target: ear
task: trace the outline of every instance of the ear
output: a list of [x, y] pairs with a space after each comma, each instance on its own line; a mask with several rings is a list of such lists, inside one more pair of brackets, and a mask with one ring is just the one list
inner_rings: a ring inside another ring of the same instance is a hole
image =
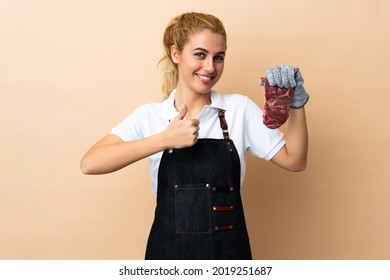
[[177, 63], [175, 64], [179, 63], [179, 59], [180, 55], [179, 51], [176, 47], [175, 45], [172, 45], [170, 48], [171, 57], [174, 63]]

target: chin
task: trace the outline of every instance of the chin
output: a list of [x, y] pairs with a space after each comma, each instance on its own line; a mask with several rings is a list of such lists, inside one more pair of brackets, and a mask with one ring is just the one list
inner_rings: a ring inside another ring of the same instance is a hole
[[212, 89], [213, 88], [210, 88], [206, 89], [197, 89], [199, 90], [194, 89], [194, 93], [195, 92], [201, 95], [205, 95], [210, 94], [210, 93]]
[[205, 87], [205, 85], [198, 87], [194, 88], [194, 91], [199, 93], [200, 94], [209, 94], [213, 88], [215, 84], [214, 82], [213, 84], [207, 85]]

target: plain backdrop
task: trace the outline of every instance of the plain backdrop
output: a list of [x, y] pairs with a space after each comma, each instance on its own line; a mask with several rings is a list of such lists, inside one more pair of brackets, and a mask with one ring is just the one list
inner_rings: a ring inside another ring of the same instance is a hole
[[162, 54], [162, 35], [168, 20], [180, 13], [194, 11], [214, 14], [224, 22], [228, 35], [228, 46], [224, 75], [215, 89], [225, 93], [238, 93], [247, 95], [262, 107], [262, 88], [257, 84], [267, 68], [280, 64], [290, 64], [300, 67], [310, 99], [306, 107], [310, 138], [308, 166], [306, 171], [298, 173], [284, 171], [270, 163], [248, 155], [247, 162], [248, 171], [243, 188], [243, 198], [254, 259], [390, 259], [389, 123], [390, 85], [389, 73], [390, 25], [390, 3], [384, 0], [336, 1], [287, 0], [265, 1], [259, 0], [225, 1], [209, 0], [187, 1], [70, 0], [64, 1], [36, 0], [0, 1], [0, 259], [143, 259], [146, 242], [154, 214], [155, 198], [151, 193], [147, 159], [112, 174], [93, 176], [81, 175], [79, 161], [86, 150], [141, 104], [161, 101], [161, 71], [156, 65]]

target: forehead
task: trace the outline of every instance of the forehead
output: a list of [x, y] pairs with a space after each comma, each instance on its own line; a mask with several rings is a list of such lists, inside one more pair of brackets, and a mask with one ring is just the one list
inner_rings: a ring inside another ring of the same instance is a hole
[[205, 29], [191, 36], [188, 41], [184, 47], [185, 48], [187, 47], [191, 49], [191, 50], [197, 48], [203, 48], [210, 51], [214, 51], [218, 52], [225, 51], [226, 49], [226, 43], [222, 35], [218, 33], [212, 31], [208, 29]]

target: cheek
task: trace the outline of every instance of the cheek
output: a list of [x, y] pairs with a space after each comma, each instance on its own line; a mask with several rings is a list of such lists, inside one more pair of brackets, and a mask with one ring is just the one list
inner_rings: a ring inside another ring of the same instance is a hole
[[186, 73], [191, 74], [192, 72], [196, 72], [197, 70], [201, 68], [201, 64], [199, 62], [195, 61], [186, 61], [186, 63], [182, 63], [180, 66], [181, 70], [182, 73]]
[[192, 60], [188, 60], [187, 65], [188, 67], [192, 69], [196, 69], [202, 67], [202, 61], [194, 59]]
[[217, 64], [215, 67], [216, 70], [217, 68], [217, 72], [220, 74], [218, 75], [222, 75], [222, 74], [224, 70], [224, 63], [219, 63], [221, 64]]

